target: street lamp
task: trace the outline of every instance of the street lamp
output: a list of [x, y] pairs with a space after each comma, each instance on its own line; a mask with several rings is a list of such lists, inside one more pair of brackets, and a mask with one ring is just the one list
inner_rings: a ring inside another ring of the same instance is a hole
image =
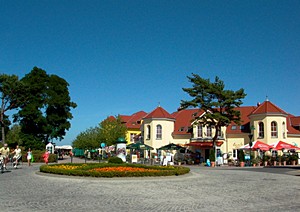
[[253, 143], [252, 144], [253, 133], [252, 133], [254, 130], [255, 129], [253, 125], [250, 127], [250, 129], [251, 131], [249, 135], [248, 136], [250, 141], [249, 142], [249, 147], [250, 153], [249, 160], [250, 158], [249, 165], [250, 167], [251, 165], [251, 150]]

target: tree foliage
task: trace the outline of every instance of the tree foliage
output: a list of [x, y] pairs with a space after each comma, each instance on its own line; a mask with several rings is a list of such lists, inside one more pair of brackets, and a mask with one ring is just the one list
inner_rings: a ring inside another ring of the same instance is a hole
[[72, 145], [74, 148], [85, 149], [95, 149], [100, 147], [99, 134], [99, 128], [97, 127], [93, 127], [95, 128], [90, 128], [85, 131], [80, 133], [72, 143]]
[[107, 146], [114, 145], [118, 139], [118, 138], [123, 137], [124, 139], [127, 132], [127, 129], [125, 125], [122, 122], [120, 115], [113, 117], [109, 117], [101, 122], [99, 125], [99, 131], [100, 135], [99, 137], [101, 142], [104, 142]]
[[122, 123], [120, 116], [113, 117], [111, 116], [102, 121], [97, 127], [87, 129], [86, 131], [80, 133], [72, 143], [73, 147], [81, 149], [92, 149], [99, 148], [101, 143], [105, 143], [106, 145], [107, 146], [114, 145], [118, 139], [118, 138], [123, 137], [125, 137], [127, 130], [126, 126]]
[[[229, 90], [225, 90], [225, 85], [223, 81], [218, 78], [220, 77], [215, 77], [215, 81], [211, 82], [209, 79], [205, 79], [196, 74], [192, 74], [192, 76], [187, 78], [192, 84], [192, 88], [183, 88], [183, 90], [191, 96], [192, 100], [187, 101], [183, 100], [181, 102], [181, 107], [182, 109], [190, 107], [198, 108], [204, 110], [206, 113], [200, 118], [204, 125], [210, 125], [215, 126], [216, 132], [213, 138], [213, 142], [215, 147], [217, 141], [218, 133], [222, 126], [228, 126], [232, 122], [239, 124], [241, 120], [239, 111], [234, 108], [241, 106], [242, 100], [246, 95], [243, 88], [236, 91]], [[199, 117], [195, 118], [199, 120]]]
[[19, 121], [21, 128], [21, 138], [24, 142], [26, 147], [43, 149], [45, 144], [49, 142], [52, 139], [56, 139], [60, 140], [64, 138], [66, 132], [71, 126], [69, 120], [73, 118], [70, 110], [78, 106], [73, 102], [71, 102], [68, 89], [69, 84], [63, 79], [55, 75], [49, 75], [42, 69], [34, 67], [32, 71], [24, 76], [21, 80], [22, 83], [27, 86], [27, 93], [25, 101], [23, 101], [19, 108], [20, 108], [18, 113], [14, 115], [14, 121]]
[[16, 145], [23, 146], [23, 144], [22, 140], [20, 136], [21, 129], [20, 125], [16, 124], [14, 124], [10, 129], [7, 134], [6, 137], [6, 143], [10, 146], [11, 146], [15, 147]]
[[1, 130], [2, 140], [4, 144], [5, 142], [5, 135], [7, 131], [9, 128], [10, 122], [7, 115], [5, 114], [7, 111], [16, 109], [24, 102], [26, 98], [27, 88], [21, 81], [20, 83], [18, 76], [14, 75], [9, 75], [3, 74], [1, 75], [0, 76], [0, 82], [1, 104], [0, 118]]

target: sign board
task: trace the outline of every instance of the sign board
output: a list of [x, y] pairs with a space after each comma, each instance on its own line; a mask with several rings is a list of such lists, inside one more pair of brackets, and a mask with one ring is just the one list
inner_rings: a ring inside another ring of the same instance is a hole
[[138, 159], [136, 154], [132, 154], [131, 157], [131, 162], [133, 163], [137, 163], [137, 161]]

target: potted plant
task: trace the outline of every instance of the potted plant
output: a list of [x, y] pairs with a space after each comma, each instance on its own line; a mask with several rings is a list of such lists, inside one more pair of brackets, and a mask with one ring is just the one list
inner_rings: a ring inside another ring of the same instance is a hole
[[252, 162], [253, 166], [257, 166], [258, 165], [259, 167], [260, 163], [260, 158], [258, 157], [254, 158], [253, 158], [251, 162]]
[[245, 151], [241, 150], [239, 152], [238, 158], [240, 163], [240, 167], [244, 167], [245, 165], [245, 157], [244, 152]]
[[291, 160], [291, 165], [296, 165], [296, 162], [298, 158], [296, 154], [291, 155], [289, 157], [290, 162]]
[[265, 155], [263, 156], [264, 166], [267, 166], [270, 159], [270, 156]]
[[283, 162], [283, 166], [286, 166], [287, 158], [286, 154], [285, 156], [284, 154], [281, 158], [282, 162]]
[[274, 167], [275, 165], [276, 167], [277, 163], [276, 157], [271, 157], [271, 165], [272, 163]]
[[178, 165], [181, 165], [182, 164], [182, 160], [183, 159], [179, 158], [176, 160]]
[[211, 163], [211, 167], [215, 167], [215, 152], [213, 148], [211, 151], [210, 149], [210, 152], [209, 159]]
[[279, 167], [280, 166], [282, 165], [282, 156], [280, 155], [278, 155], [276, 159], [278, 163]]

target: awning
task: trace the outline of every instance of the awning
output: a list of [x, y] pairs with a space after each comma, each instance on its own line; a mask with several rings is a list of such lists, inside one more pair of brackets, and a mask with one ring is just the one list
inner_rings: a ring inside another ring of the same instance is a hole
[[250, 149], [252, 150], [256, 150], [258, 149], [263, 151], [267, 151], [273, 148], [272, 146], [260, 141], [254, 141], [252, 144], [251, 149], [250, 146], [251, 145], [247, 144], [245, 145], [239, 148], [239, 149], [250, 150]]
[[[202, 141], [204, 142], [193, 142], [186, 144], [186, 146], [190, 146], [201, 147], [213, 147], [213, 142], [208, 142]], [[223, 143], [223, 141], [217, 141], [216, 144], [217, 146], [221, 146]]]
[[291, 150], [300, 150], [300, 148], [288, 143], [281, 141], [279, 141], [277, 142], [269, 145], [275, 150], [280, 150], [284, 149]]

